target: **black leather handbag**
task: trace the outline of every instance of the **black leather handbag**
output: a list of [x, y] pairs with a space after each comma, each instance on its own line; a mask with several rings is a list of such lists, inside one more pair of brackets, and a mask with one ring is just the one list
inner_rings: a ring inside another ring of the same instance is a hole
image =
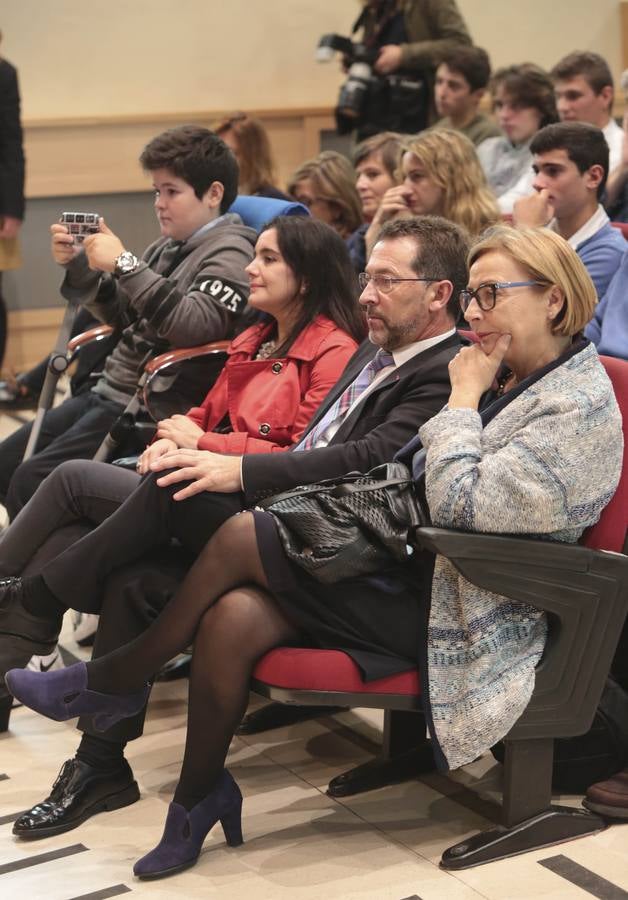
[[408, 539], [410, 530], [429, 523], [429, 518], [415, 493], [413, 480], [407, 465], [394, 462], [377, 466], [367, 474], [355, 473], [305, 486], [300, 486], [262, 501], [258, 506], [273, 514], [286, 556], [320, 582], [330, 583], [373, 572], [409, 560]]

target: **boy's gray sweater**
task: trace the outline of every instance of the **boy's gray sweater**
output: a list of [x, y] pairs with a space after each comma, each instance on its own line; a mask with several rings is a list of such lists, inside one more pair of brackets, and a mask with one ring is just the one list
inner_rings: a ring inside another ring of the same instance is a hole
[[86, 306], [100, 320], [121, 330], [120, 341], [106, 360], [103, 373], [92, 389], [105, 398], [126, 405], [136, 390], [142, 363], [148, 353], [155, 355], [171, 348], [182, 348], [231, 337], [236, 319], [245, 308], [248, 296], [248, 279], [244, 270], [251, 260], [257, 235], [254, 229], [244, 226], [239, 216], [226, 213], [207, 231], [181, 244], [173, 265], [173, 253], [177, 248], [172, 240], [162, 237], [147, 248], [136, 271], [118, 278], [89, 270], [85, 253], [80, 253], [67, 267], [61, 293], [65, 298]]

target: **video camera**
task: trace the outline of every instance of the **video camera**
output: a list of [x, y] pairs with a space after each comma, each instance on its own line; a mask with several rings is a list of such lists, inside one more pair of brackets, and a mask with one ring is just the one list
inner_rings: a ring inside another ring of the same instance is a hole
[[[316, 60], [320, 62], [328, 62], [333, 58], [334, 50], [343, 54], [348, 70], [348, 77], [340, 89], [336, 111], [338, 130], [340, 134], [349, 132], [358, 125], [362, 118], [372, 81], [378, 77], [373, 74], [373, 66], [379, 51], [336, 34], [327, 34], [320, 38], [316, 53]], [[348, 127], [341, 130], [340, 119], [347, 120]]]
[[426, 94], [426, 85], [423, 79], [405, 74], [379, 75], [372, 69], [380, 51], [337, 34], [326, 34], [320, 38], [316, 52], [316, 59], [319, 63], [332, 61], [335, 51], [343, 54], [348, 70], [347, 78], [340, 89], [335, 113], [338, 134], [346, 134], [356, 129], [363, 131], [362, 137], [386, 130], [408, 132], [417, 132], [426, 126], [428, 104]]

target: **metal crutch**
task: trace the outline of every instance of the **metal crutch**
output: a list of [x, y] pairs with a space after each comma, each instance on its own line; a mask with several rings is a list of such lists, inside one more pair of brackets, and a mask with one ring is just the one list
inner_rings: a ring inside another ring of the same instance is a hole
[[60, 377], [67, 369], [71, 361], [67, 352], [67, 346], [78, 309], [78, 303], [68, 301], [66, 307], [62, 322], [58, 332], [55, 344], [49, 358], [43, 386], [38, 401], [38, 406], [22, 461], [28, 460], [34, 455], [46, 412], [52, 407], [54, 401], [56, 386]]

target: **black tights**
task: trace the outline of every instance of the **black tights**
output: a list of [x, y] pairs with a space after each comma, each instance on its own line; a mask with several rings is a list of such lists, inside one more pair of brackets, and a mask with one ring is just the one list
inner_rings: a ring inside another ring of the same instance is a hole
[[228, 520], [215, 534], [203, 550], [170, 603], [142, 635], [123, 647], [88, 664], [88, 681], [90, 689], [112, 693], [126, 693], [139, 690], [166, 661], [193, 642], [194, 648], [189, 690], [188, 727], [182, 772], [174, 800], [190, 809], [208, 793], [222, 771], [231, 740], [246, 708], [251, 674], [257, 660], [275, 646], [296, 639], [297, 633], [265, 588], [267, 583], [259, 555], [252, 513], [243, 513]]

